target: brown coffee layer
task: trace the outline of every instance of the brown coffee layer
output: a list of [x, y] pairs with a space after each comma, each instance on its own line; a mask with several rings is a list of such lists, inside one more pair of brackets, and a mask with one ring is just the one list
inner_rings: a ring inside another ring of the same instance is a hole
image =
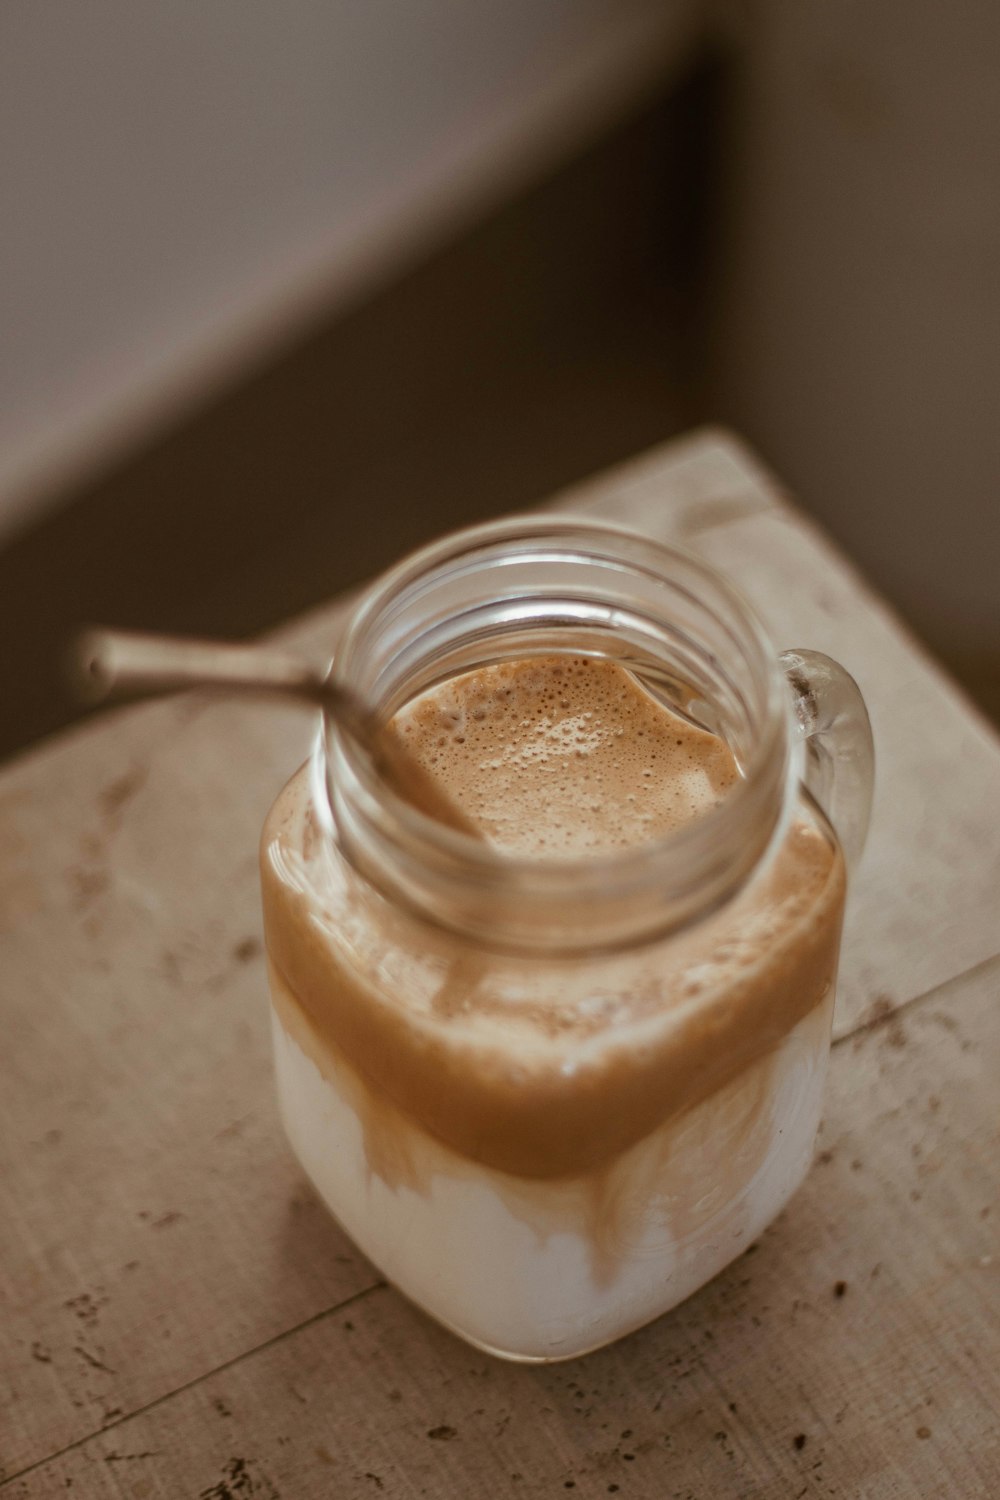
[[[369, 1091], [465, 1158], [529, 1180], [570, 1178], [599, 1171], [666, 1121], [708, 1097], [775, 1048], [796, 1022], [831, 995], [845, 888], [840, 854], [804, 808], [767, 867], [727, 908], [687, 932], [633, 953], [573, 960], [488, 955], [393, 908], [309, 833], [308, 781], [301, 771], [276, 802], [265, 829], [262, 852], [265, 926], [271, 960], [289, 993], [280, 1015], [324, 1072], [346, 1061]], [[664, 709], [611, 662], [565, 676], [565, 661], [547, 659], [469, 674], [427, 695], [401, 717], [400, 730], [448, 792], [494, 841], [525, 854], [566, 835], [560, 852], [599, 851], [659, 834], [713, 806], [736, 772], [725, 745]], [[295, 1029], [290, 1006], [299, 1006], [304, 1024]]]

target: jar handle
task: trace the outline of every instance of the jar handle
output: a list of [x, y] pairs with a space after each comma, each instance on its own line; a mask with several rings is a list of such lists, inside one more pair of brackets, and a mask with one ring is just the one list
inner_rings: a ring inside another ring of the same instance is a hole
[[805, 743], [805, 784], [835, 829], [842, 847], [849, 874], [853, 874], [863, 851], [869, 825], [874, 781], [874, 747], [868, 711], [856, 682], [844, 668], [825, 654], [808, 650], [783, 651], [779, 658], [791, 688], [799, 734]]

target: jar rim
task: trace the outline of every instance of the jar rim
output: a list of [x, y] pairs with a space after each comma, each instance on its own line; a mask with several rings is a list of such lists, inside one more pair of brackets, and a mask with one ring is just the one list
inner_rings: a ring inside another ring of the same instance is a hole
[[[450, 570], [482, 569], [501, 560], [504, 549], [551, 547], [554, 555], [590, 564], [611, 554], [617, 563], [668, 580], [678, 569], [705, 594], [721, 600], [740, 628], [739, 645], [759, 672], [760, 718], [752, 750], [732, 788], [698, 819], [634, 847], [582, 856], [514, 856], [435, 819], [410, 804], [382, 780], [353, 740], [328, 719], [318, 748], [323, 760], [313, 786], [330, 833], [375, 843], [380, 853], [365, 871], [384, 891], [384, 875], [398, 888], [388, 893], [422, 909], [421, 915], [434, 921], [441, 915], [411, 888], [424, 882], [429, 892], [461, 881], [479, 918], [470, 924], [494, 946], [533, 946], [521, 939], [511, 945], [498, 936], [497, 923], [519, 908], [535, 906], [540, 931], [555, 909], [598, 911], [613, 891], [615, 907], [622, 912], [654, 888], [663, 891], [649, 935], [658, 935], [708, 914], [736, 893], [764, 857], [787, 813], [788, 770], [795, 743], [790, 733], [791, 706], [774, 647], [755, 612], [732, 582], [692, 553], [634, 530], [583, 514], [518, 515], [456, 531], [411, 553], [375, 580], [352, 613], [330, 670], [345, 686], [359, 691], [360, 667], [375, 632], [422, 592], [428, 597]], [[606, 947], [618, 944], [582, 934], [568, 946]], [[636, 922], [624, 921], [625, 941], [634, 941]], [[390, 873], [376, 867], [388, 859], [398, 867]]]

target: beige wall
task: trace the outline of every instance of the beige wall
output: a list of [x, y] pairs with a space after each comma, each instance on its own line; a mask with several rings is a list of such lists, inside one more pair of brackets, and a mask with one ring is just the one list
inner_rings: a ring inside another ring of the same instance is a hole
[[670, 69], [686, 51], [697, 0], [211, 0], [29, 0], [0, 7], [0, 534], [56, 493], [61, 481], [126, 444], [138, 444], [175, 403], [196, 401], [287, 331], [359, 294], [600, 131], [621, 107]]
[[753, 0], [728, 12], [736, 21], [736, 100], [726, 130], [730, 191], [719, 249], [725, 287], [715, 346], [718, 405], [747, 433], [933, 642], [954, 659], [1000, 648], [1000, 3], [985, 0]]

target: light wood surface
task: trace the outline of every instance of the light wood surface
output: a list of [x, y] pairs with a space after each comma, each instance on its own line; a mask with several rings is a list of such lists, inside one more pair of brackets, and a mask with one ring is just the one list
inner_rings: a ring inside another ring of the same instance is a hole
[[[739, 443], [708, 432], [656, 451], [557, 500], [687, 544], [736, 577], [782, 646], [813, 646], [840, 658], [863, 685], [875, 727], [880, 776], [871, 842], [851, 897], [827, 1112], [814, 1173], [760, 1245], [674, 1313], [604, 1353], [546, 1370], [513, 1368], [474, 1354], [387, 1289], [313, 1198], [283, 1142], [272, 1097], [256, 876], [256, 840], [269, 801], [308, 748], [309, 719], [189, 698], [117, 713], [30, 754], [0, 776], [0, 1500], [61, 1494], [234, 1500], [261, 1497], [579, 1497], [992, 1496], [1000, 1494], [1000, 1105], [1000, 835], [1000, 746], [986, 724]], [[320, 657], [330, 651], [344, 607], [333, 605], [282, 631], [282, 639]]]

